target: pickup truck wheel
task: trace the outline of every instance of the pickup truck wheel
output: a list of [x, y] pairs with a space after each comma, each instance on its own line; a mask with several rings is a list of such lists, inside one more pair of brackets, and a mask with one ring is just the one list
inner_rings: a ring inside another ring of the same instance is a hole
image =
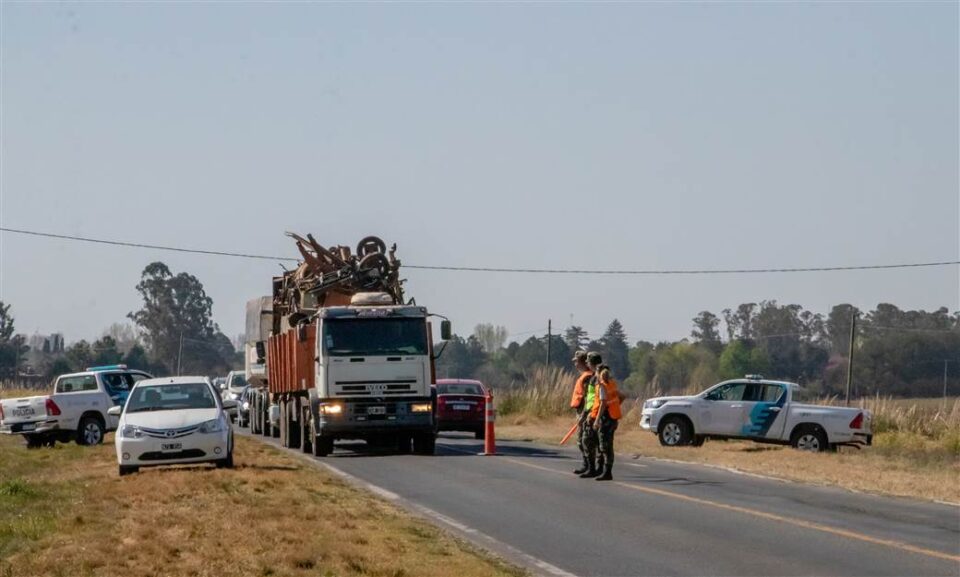
[[139, 471], [139, 466], [129, 466], [119, 465], [118, 472], [120, 477], [135, 473]]
[[90, 446], [102, 443], [104, 435], [103, 426], [97, 418], [87, 416], [81, 419], [77, 434], [77, 442], [79, 445]]
[[806, 426], [798, 429], [793, 435], [791, 440], [791, 444], [795, 449], [815, 452], [823, 452], [829, 449], [828, 439], [823, 429], [819, 427]]
[[693, 438], [687, 421], [679, 417], [672, 416], [666, 417], [660, 425], [658, 436], [661, 445], [673, 447], [678, 446], [682, 446], [690, 444]]

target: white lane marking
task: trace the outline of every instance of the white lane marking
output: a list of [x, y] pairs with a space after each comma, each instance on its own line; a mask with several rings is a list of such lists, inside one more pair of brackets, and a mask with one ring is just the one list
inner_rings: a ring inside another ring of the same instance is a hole
[[[456, 530], [473, 543], [495, 554], [500, 551], [530, 567], [535, 568], [540, 571], [539, 575], [548, 575], [554, 577], [577, 577], [577, 576], [494, 538], [478, 530], [468, 526], [425, 506], [406, 499], [393, 492], [363, 480], [328, 463], [314, 459], [312, 456], [292, 449], [286, 449], [280, 445], [269, 442], [254, 435], [248, 435], [248, 437], [265, 442], [278, 449], [293, 454], [307, 462], [323, 468], [352, 484], [370, 491], [384, 499], [419, 514], [428, 519]], [[459, 450], [472, 455], [476, 453]]]

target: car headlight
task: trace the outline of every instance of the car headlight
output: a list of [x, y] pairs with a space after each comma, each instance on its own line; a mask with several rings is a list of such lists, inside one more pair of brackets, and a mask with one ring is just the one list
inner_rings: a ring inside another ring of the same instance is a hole
[[343, 411], [343, 406], [338, 404], [333, 404], [329, 405], [324, 405], [320, 406], [320, 409], [323, 414], [332, 415], [340, 415]]
[[142, 433], [139, 427], [131, 425], [125, 425], [120, 432], [120, 436], [123, 438], [142, 438]]
[[432, 405], [428, 403], [423, 403], [419, 404], [411, 404], [411, 411], [415, 413], [428, 412], [432, 412]]
[[220, 432], [224, 430], [224, 425], [222, 420], [218, 418], [202, 423], [199, 428], [199, 432], [207, 434]]
[[657, 399], [653, 400], [645, 401], [643, 407], [644, 409], [648, 408], [657, 409], [664, 405], [668, 401], [664, 399]]

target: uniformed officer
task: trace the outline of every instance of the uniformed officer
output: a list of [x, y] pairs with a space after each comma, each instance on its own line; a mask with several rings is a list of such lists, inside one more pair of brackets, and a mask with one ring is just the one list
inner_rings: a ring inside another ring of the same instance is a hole
[[621, 417], [620, 395], [615, 381], [610, 373], [609, 367], [598, 361], [595, 366], [591, 360], [591, 368], [595, 371], [597, 387], [594, 403], [591, 413], [593, 429], [597, 432], [597, 441], [599, 449], [602, 472], [595, 480], [601, 481], [612, 480], [612, 469], [614, 461], [614, 435]]
[[577, 444], [581, 452], [583, 462], [581, 467], [574, 470], [574, 474], [580, 475], [590, 470], [595, 459], [595, 448], [592, 452], [584, 442], [585, 429], [587, 429], [586, 420], [592, 407], [595, 390], [595, 384], [592, 380], [593, 372], [587, 367], [587, 351], [577, 350], [572, 360], [576, 368], [580, 373], [575, 383], [571, 399], [570, 406], [576, 411], [578, 419]]

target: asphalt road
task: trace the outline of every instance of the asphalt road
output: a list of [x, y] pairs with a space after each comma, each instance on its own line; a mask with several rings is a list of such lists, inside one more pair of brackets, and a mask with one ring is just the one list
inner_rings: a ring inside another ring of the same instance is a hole
[[615, 468], [615, 481], [603, 483], [579, 479], [570, 472], [578, 464], [573, 451], [520, 442], [499, 442], [497, 457], [477, 456], [482, 442], [454, 436], [439, 439], [437, 456], [392, 455], [368, 451], [363, 443], [339, 445], [333, 455], [324, 459], [304, 458], [333, 469], [453, 531], [540, 574], [598, 576], [685, 575], [947, 575], [960, 576], [960, 507], [854, 493], [843, 490], [782, 482], [696, 465], [620, 457]]

